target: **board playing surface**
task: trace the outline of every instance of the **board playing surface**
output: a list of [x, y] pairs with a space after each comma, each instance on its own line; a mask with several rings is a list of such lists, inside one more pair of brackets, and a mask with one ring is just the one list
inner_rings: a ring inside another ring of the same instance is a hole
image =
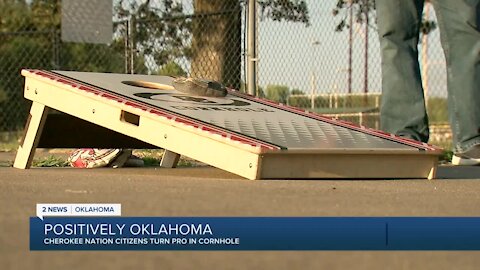
[[173, 78], [165, 76], [75, 72], [70, 71], [56, 71], [54, 72], [72, 79], [96, 86], [108, 92], [120, 95], [128, 99], [171, 112], [236, 133], [244, 135], [288, 150], [303, 149], [373, 149], [417, 150], [414, 146], [408, 145], [401, 141], [396, 141], [382, 138], [375, 134], [360, 131], [327, 122], [307, 113], [293, 112], [232, 91], [225, 97], [220, 98], [193, 96], [188, 95], [175, 90], [171, 87]]

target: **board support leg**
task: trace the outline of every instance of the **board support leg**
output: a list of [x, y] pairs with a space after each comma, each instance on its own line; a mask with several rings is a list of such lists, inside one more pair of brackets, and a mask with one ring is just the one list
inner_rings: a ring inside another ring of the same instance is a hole
[[437, 165], [436, 167], [436, 165], [432, 167], [427, 178], [428, 180], [432, 180], [436, 178]]
[[26, 169], [30, 168], [36, 148], [40, 139], [44, 124], [47, 117], [48, 111], [48, 107], [42, 104], [33, 101], [31, 108], [29, 117], [25, 128], [24, 135], [23, 139], [18, 149], [14, 163], [13, 167], [21, 169]]
[[180, 154], [167, 150], [165, 150], [161, 161], [160, 163], [160, 167], [169, 168], [174, 168], [177, 166], [180, 156]]

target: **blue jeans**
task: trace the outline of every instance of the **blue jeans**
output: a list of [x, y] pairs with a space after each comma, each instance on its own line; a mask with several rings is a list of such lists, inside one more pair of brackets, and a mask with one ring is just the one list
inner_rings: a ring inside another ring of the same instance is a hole
[[[429, 137], [428, 121], [422, 87], [417, 48], [422, 11], [424, 4], [424, 0], [377, 0], [376, 5], [382, 60], [382, 88], [381, 121], [382, 129], [388, 132], [427, 142]], [[446, 58], [449, 120], [452, 128], [454, 152], [464, 152], [473, 146], [480, 144], [480, 4], [480, 0], [432, 0], [436, 15], [441, 37], [441, 42]]]

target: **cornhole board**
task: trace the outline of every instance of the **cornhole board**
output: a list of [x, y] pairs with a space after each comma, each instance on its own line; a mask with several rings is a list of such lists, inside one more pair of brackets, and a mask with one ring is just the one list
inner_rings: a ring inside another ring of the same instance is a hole
[[[171, 77], [161, 76], [34, 70], [22, 70], [25, 81], [25, 98], [33, 101], [24, 139], [15, 158], [14, 168], [29, 168], [34, 151], [41, 141], [48, 141], [48, 147], [56, 147], [55, 142], [77, 135], [79, 148], [83, 137], [87, 137], [94, 128], [80, 128], [48, 133], [48, 138], [41, 138], [48, 132], [46, 123], [51, 116], [47, 110], [53, 109], [75, 119], [86, 122], [93, 127], [99, 127], [150, 146], [166, 149], [161, 165], [165, 167], [174, 167], [179, 156], [183, 155], [249, 179], [288, 179], [333, 178], [368, 179], [383, 178], [434, 178], [440, 149], [427, 144], [402, 138], [386, 133], [258, 98], [231, 89], [225, 98], [190, 96], [173, 89]], [[108, 142], [108, 138], [97, 137], [99, 141]]]

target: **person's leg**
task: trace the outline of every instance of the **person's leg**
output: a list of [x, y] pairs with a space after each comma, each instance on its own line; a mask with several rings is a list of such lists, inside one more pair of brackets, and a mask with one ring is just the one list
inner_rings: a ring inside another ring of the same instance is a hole
[[459, 1], [445, 0], [434, 0], [433, 2], [440, 31], [442, 45], [446, 57], [447, 65], [447, 78], [448, 94], [449, 116], [453, 135], [454, 151], [459, 154], [467, 154], [480, 159], [480, 15], [480, 0], [463, 0]]
[[429, 137], [428, 120], [426, 111], [418, 59], [418, 45], [419, 31], [424, 0], [377, 0], [376, 5], [379, 37], [381, 46], [382, 66], [382, 88], [381, 121], [381, 128], [388, 132], [422, 141], [427, 143]]

